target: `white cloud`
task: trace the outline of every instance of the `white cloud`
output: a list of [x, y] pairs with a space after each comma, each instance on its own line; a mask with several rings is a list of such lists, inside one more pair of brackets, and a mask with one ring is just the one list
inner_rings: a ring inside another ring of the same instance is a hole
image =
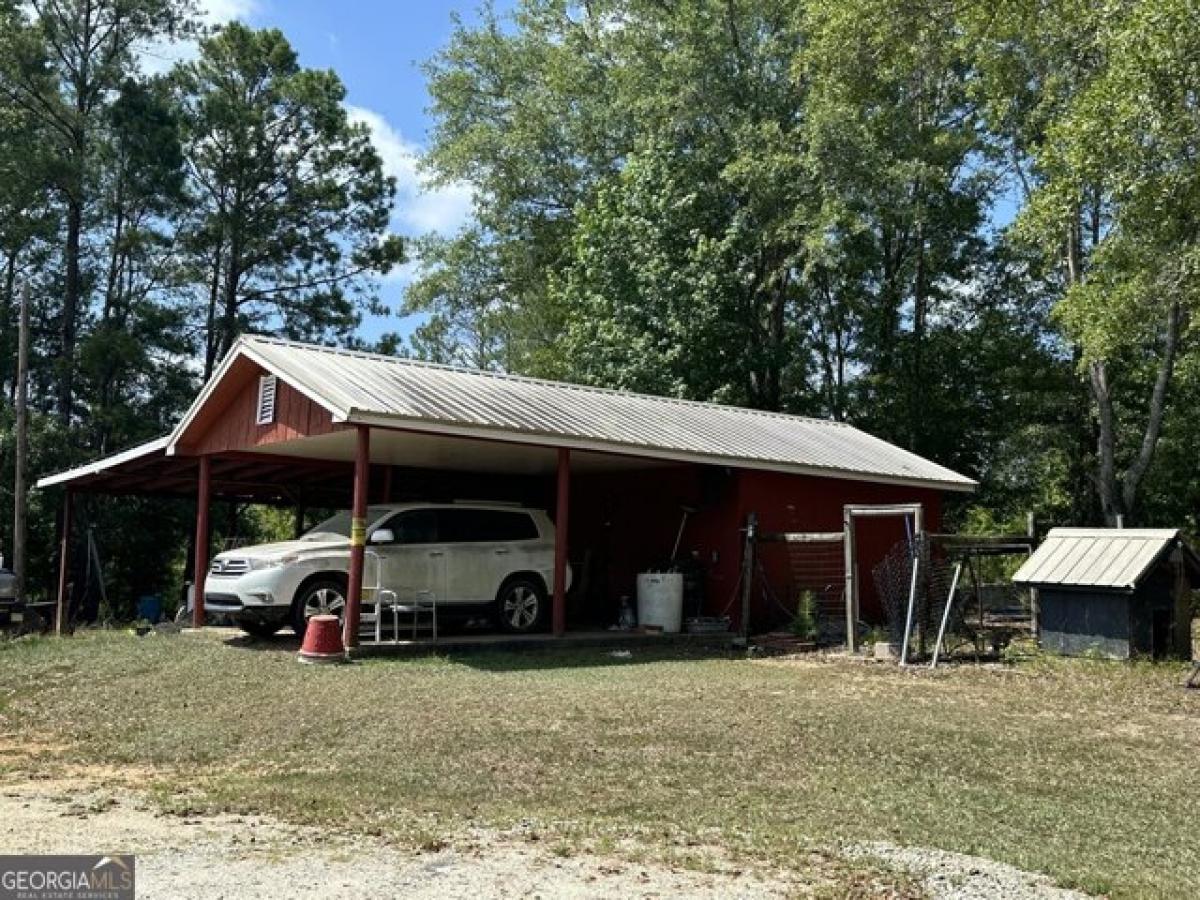
[[[198, 43], [193, 40], [180, 41], [156, 41], [142, 48], [139, 54], [143, 70], [150, 74], [162, 74], [171, 69], [176, 63], [194, 60], [198, 54]], [[197, 10], [201, 24], [208, 27], [224, 24], [234, 20], [245, 21], [262, 10], [260, 0], [198, 0]]]
[[256, 0], [201, 0], [198, 4], [200, 15], [205, 24], [216, 25], [235, 20], [244, 21], [257, 13], [260, 9], [260, 3]]
[[352, 122], [365, 124], [370, 131], [386, 173], [396, 179], [397, 193], [393, 224], [398, 231], [410, 234], [436, 233], [447, 235], [457, 232], [471, 219], [473, 192], [469, 185], [458, 183], [436, 187], [418, 170], [419, 146], [408, 141], [377, 112], [357, 106], [347, 106], [347, 112]]

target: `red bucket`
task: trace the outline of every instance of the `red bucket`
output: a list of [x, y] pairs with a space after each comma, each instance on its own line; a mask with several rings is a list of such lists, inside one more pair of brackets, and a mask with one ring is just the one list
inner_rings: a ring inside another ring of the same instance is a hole
[[345, 661], [345, 651], [342, 639], [342, 630], [338, 618], [333, 615], [316, 615], [308, 620], [301, 648], [297, 656], [301, 662], [314, 663], [339, 663]]

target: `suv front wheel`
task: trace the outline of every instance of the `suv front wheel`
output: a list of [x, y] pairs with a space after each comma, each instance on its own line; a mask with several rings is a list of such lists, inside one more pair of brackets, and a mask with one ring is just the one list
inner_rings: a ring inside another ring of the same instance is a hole
[[509, 580], [502, 585], [497, 598], [497, 609], [501, 627], [506, 631], [512, 633], [530, 633], [540, 629], [544, 621], [548, 604], [545, 587], [539, 579], [526, 576], [518, 576]]
[[340, 624], [344, 619], [347, 589], [343, 583], [330, 577], [313, 581], [302, 587], [293, 605], [293, 619], [292, 626], [297, 636], [303, 638], [306, 630], [308, 619], [319, 614], [336, 615]]

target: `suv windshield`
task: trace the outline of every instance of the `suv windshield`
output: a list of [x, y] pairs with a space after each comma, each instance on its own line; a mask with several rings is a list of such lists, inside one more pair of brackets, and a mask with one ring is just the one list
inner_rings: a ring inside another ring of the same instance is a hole
[[[299, 538], [308, 541], [324, 540], [340, 538], [349, 538], [351, 530], [351, 511], [342, 511], [317, 525]], [[367, 511], [367, 519], [368, 525], [375, 523], [390, 510], [385, 507], [369, 507]]]

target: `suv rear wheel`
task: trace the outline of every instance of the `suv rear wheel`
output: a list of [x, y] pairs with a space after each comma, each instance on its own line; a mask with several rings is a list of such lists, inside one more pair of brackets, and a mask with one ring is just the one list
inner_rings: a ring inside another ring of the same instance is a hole
[[333, 578], [321, 578], [308, 583], [301, 588], [293, 605], [293, 616], [292, 627], [297, 636], [304, 638], [308, 619], [319, 614], [336, 615], [340, 624], [344, 619], [347, 590], [345, 584]]
[[497, 602], [498, 617], [503, 630], [513, 633], [529, 633], [539, 630], [545, 618], [547, 607], [546, 589], [539, 579], [529, 576], [516, 576], [505, 582], [498, 593]]

